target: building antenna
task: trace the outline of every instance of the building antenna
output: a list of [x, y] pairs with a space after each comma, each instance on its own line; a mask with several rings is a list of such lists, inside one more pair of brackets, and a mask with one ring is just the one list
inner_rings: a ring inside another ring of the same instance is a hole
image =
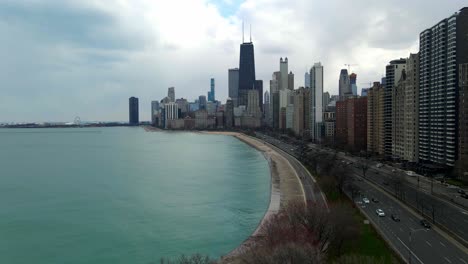
[[250, 23], [250, 41], [252, 44], [252, 28]]
[[242, 21], [242, 43], [244, 43], [244, 21]]

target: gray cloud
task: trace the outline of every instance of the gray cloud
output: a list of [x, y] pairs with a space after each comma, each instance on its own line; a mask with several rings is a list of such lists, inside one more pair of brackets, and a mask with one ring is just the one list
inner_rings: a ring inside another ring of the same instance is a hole
[[169, 86], [176, 86], [176, 96], [193, 99], [209, 90], [209, 78], [216, 78], [218, 100], [227, 98], [227, 68], [238, 67], [242, 19], [246, 24], [246, 39], [249, 23], [253, 24], [253, 39], [255, 46], [257, 79], [264, 79], [265, 90], [273, 71], [279, 70], [279, 57], [289, 57], [290, 69], [295, 73], [296, 86], [303, 85], [303, 73], [318, 60], [325, 65], [325, 89], [336, 94], [339, 70], [347, 63], [358, 63], [353, 69], [358, 75], [358, 83], [368, 82], [380, 79], [388, 61], [416, 52], [419, 33], [466, 5], [466, 0], [436, 1], [351, 1], [285, 0], [247, 0], [240, 5], [220, 5], [221, 14], [211, 7], [217, 1], [191, 0], [188, 14], [177, 8], [190, 3], [180, 0], [164, 3], [157, 1], [76, 1], [34, 0], [14, 1], [3, 0], [0, 4], [0, 121], [39, 121], [54, 120], [69, 121], [78, 115], [84, 120], [127, 120], [127, 97], [139, 96], [142, 119], [149, 119], [150, 101], [163, 98]]

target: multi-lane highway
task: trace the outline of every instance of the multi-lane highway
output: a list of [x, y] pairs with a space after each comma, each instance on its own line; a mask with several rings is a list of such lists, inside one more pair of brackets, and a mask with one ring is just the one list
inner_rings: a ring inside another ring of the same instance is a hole
[[[451, 241], [434, 230], [425, 228], [420, 223], [421, 218], [410, 212], [399, 204], [396, 200], [376, 188], [366, 181], [355, 181], [355, 183], [361, 191], [361, 195], [355, 197], [356, 204], [361, 207], [371, 220], [377, 225], [380, 230], [402, 256], [407, 260], [412, 259], [412, 263], [429, 263], [440, 264], [445, 263], [449, 264], [453, 263], [468, 264], [468, 254], [455, 245]], [[377, 209], [381, 209], [386, 213], [384, 217], [378, 216], [376, 212]], [[399, 216], [399, 223], [391, 218], [391, 213]], [[367, 204], [363, 202], [363, 198], [368, 198], [371, 202]], [[378, 201], [377, 203], [372, 201], [372, 197]]]
[[[445, 231], [456, 238], [466, 246], [468, 243], [468, 211], [447, 201], [434, 196], [425, 191], [418, 190], [417, 186], [407, 183], [405, 179], [402, 183], [401, 187], [396, 187], [392, 183], [397, 175], [398, 172], [395, 173], [382, 168], [371, 167], [366, 174], [366, 178], [379, 186], [391, 194], [397, 193], [403, 202], [409, 205], [419, 212], [422, 215], [441, 226]], [[357, 170], [358, 174], [362, 175], [362, 170]], [[347, 158], [350, 160], [357, 160]]]
[[[382, 177], [392, 177], [391, 175], [385, 176], [385, 172], [380, 172], [378, 168], [369, 169], [366, 175], [366, 180], [361, 179], [362, 169], [356, 164], [357, 160], [349, 159], [345, 164], [349, 163], [349, 168], [355, 178], [354, 184], [359, 188], [361, 193], [359, 197], [355, 197], [356, 204], [361, 207], [368, 217], [384, 235], [387, 240], [392, 246], [403, 258], [409, 262], [411, 257], [411, 263], [431, 263], [438, 264], [445, 263], [449, 264], [453, 263], [468, 264], [468, 249], [454, 240], [446, 234], [436, 228], [426, 229], [420, 223], [421, 217], [413, 210], [391, 196], [392, 186], [383, 183], [388, 183], [389, 179], [384, 180]], [[274, 138], [258, 133], [256, 136], [295, 157], [298, 157], [297, 147]], [[459, 226], [467, 226], [468, 214], [464, 217], [456, 214], [454, 215], [461, 218], [452, 218], [454, 212], [446, 212], [444, 208], [440, 214], [446, 217], [440, 219], [442, 223], [449, 222], [453, 225], [456, 220], [461, 221]], [[411, 200], [410, 187], [405, 187], [406, 192], [404, 200]], [[375, 210], [380, 208], [385, 212], [386, 217], [378, 217]], [[369, 199], [374, 198], [380, 202], [371, 202], [367, 204], [362, 201], [365, 196]], [[288, 159], [293, 166], [299, 166], [298, 162], [295, 158], [291, 157]], [[397, 214], [402, 221], [398, 222], [391, 219], [390, 214]], [[419, 196], [418, 191], [418, 204], [422, 198], [424, 204], [428, 198]], [[325, 151], [327, 150], [315, 148], [315, 151]], [[435, 214], [436, 222], [440, 215]], [[429, 205], [424, 206], [428, 211]], [[464, 210], [459, 212], [463, 215]], [[306, 180], [302, 184], [307, 184]], [[444, 201], [437, 200], [442, 203]]]

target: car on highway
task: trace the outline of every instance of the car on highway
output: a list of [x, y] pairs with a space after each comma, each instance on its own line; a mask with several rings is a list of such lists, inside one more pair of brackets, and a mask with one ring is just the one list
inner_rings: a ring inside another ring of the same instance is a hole
[[465, 194], [461, 194], [460, 197], [467, 199], [468, 199], [468, 194], [464, 193]]
[[420, 224], [424, 227], [428, 229], [432, 227], [431, 226], [429, 222], [425, 219], [421, 219], [423, 220], [420, 220]]
[[383, 184], [388, 186], [390, 184], [386, 181], [384, 181]]
[[368, 198], [365, 197], [362, 199], [364, 203], [369, 204], [370, 202]]
[[460, 194], [465, 194], [465, 191], [461, 189], [459, 189], [456, 191]]
[[393, 220], [396, 222], [400, 222], [400, 217], [396, 214], [391, 214], [392, 221]]
[[380, 168], [384, 165], [380, 163], [379, 163], [375, 166], [378, 168]]
[[411, 177], [416, 177], [417, 176], [415, 172], [411, 171], [406, 171], [406, 175], [410, 176]]
[[372, 198], [372, 200], [371, 198], [372, 202], [377, 203], [379, 203], [379, 200], [376, 198]]
[[384, 217], [385, 215], [384, 211], [382, 209], [378, 209], [377, 208], [376, 213], [379, 217]]

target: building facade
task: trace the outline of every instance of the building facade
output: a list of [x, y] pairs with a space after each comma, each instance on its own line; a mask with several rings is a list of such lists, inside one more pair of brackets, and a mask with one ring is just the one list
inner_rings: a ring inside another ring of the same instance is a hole
[[373, 153], [384, 155], [384, 88], [380, 82], [374, 82], [373, 86], [368, 90], [367, 99], [368, 99], [367, 118], [367, 151]]
[[238, 68], [228, 69], [228, 94], [231, 99], [232, 99], [234, 106], [238, 107], [237, 102], [239, 85], [239, 70]]
[[443, 166], [453, 166], [458, 156], [457, 138], [458, 132], [458, 94], [459, 84], [458, 73], [460, 64], [468, 63], [468, 7], [465, 8], [420, 33], [420, 50], [419, 54], [420, 64], [419, 103], [419, 161], [423, 163], [434, 163]]
[[169, 87], [168, 90], [168, 95], [167, 97], [169, 98], [170, 102], [175, 102], [175, 87]]
[[215, 102], [215, 80], [216, 79], [212, 78], [210, 80], [210, 91], [208, 93], [208, 101], [213, 102]]
[[288, 89], [290, 90], [294, 90], [294, 75], [291, 70], [290, 73], [288, 75]]
[[157, 116], [159, 112], [159, 102], [157, 101], [152, 101], [151, 104], [151, 123], [152, 125], [156, 125], [157, 123]]
[[347, 96], [352, 95], [351, 87], [350, 85], [350, 81], [347, 69], [342, 69], [340, 73], [339, 80], [339, 94], [340, 100], [342, 100], [346, 98]]
[[129, 100], [129, 124], [132, 125], [138, 125], [139, 123], [139, 105], [138, 98], [134, 97], [130, 97]]
[[419, 149], [418, 143], [419, 141], [419, 69], [419, 53], [415, 54], [410, 54], [410, 56], [407, 60], [406, 71], [404, 117], [404, 138], [403, 159], [412, 162], [419, 162], [418, 148]]
[[[459, 64], [459, 130], [458, 153], [459, 164], [468, 164], [468, 62], [463, 64]], [[467, 171], [464, 166], [458, 166], [462, 168], [458, 173], [458, 177], [466, 182], [468, 179]]]
[[319, 142], [322, 140], [323, 122], [323, 73], [324, 75], [323, 67], [320, 62], [314, 64], [310, 71], [310, 79], [311, 81], [310, 86], [311, 92], [310, 99], [311, 105], [310, 109], [311, 113], [310, 116], [311, 120], [310, 122], [311, 128], [311, 132], [310, 137], [312, 141]]
[[247, 105], [248, 90], [254, 89], [255, 81], [255, 69], [254, 50], [254, 46], [252, 42], [242, 43], [240, 46], [240, 52], [239, 73], [239, 77], [238, 100], [238, 105]]
[[393, 109], [392, 107], [393, 103], [393, 91], [395, 87], [398, 83], [406, 67], [406, 59], [402, 58], [403, 59], [392, 60], [386, 67], [386, 82], [384, 90], [384, 152], [387, 157], [392, 157], [393, 149], [392, 143], [393, 143], [392, 137], [393, 133], [393, 117], [392, 113]]

